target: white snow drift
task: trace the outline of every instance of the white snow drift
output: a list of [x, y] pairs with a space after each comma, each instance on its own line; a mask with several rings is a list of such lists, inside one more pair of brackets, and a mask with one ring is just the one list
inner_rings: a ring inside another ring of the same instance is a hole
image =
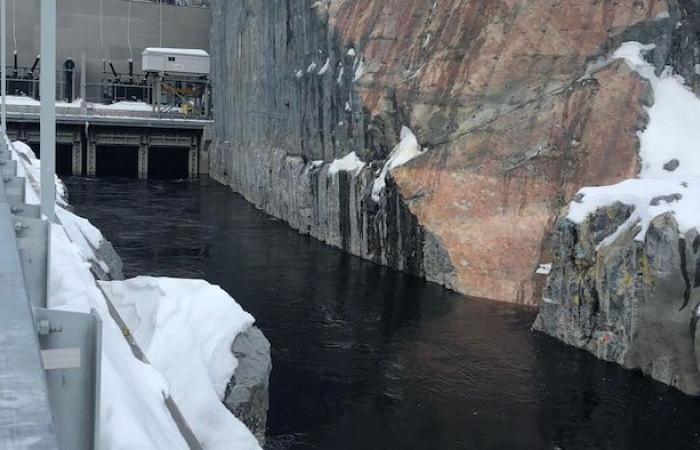
[[355, 174], [359, 173], [365, 166], [365, 163], [359, 159], [355, 152], [351, 152], [342, 158], [334, 160], [330, 165], [328, 171], [329, 174], [332, 175], [336, 174], [341, 171], [346, 171], [351, 172]]

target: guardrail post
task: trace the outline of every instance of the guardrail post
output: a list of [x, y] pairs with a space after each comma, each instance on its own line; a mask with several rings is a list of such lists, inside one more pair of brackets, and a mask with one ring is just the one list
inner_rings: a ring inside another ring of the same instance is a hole
[[49, 398], [56, 423], [56, 430], [60, 448], [74, 450], [92, 450], [98, 448], [100, 396], [102, 322], [98, 314], [94, 309], [88, 314], [37, 308], [35, 314], [43, 364], [46, 373], [49, 391]]

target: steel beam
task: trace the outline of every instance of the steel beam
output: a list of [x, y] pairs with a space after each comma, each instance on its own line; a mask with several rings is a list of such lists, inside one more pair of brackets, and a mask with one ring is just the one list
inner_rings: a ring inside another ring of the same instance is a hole
[[[0, 0], [0, 58], [2, 66], [0, 69], [0, 81], [1, 85], [0, 90], [1, 99], [0, 114], [0, 132], [4, 135], [7, 130], [7, 109], [6, 105], [7, 87], [7, 76], [6, 41], [7, 32], [6, 19], [6, 0]], [[3, 148], [6, 147], [6, 142], [4, 138], [2, 138], [0, 144]]]
[[54, 222], [55, 212], [55, 163], [56, 131], [55, 103], [56, 97], [56, 0], [41, 0], [41, 17], [40, 21], [41, 35], [41, 56], [40, 91], [41, 103], [40, 122], [41, 144], [41, 200], [42, 214], [50, 221]]

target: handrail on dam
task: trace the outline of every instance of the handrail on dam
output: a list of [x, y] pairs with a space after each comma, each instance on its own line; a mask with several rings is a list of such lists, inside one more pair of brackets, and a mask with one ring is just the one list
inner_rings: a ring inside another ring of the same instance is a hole
[[0, 277], [0, 449], [92, 449], [97, 447], [100, 376], [101, 322], [95, 311], [88, 314], [46, 309], [48, 249], [50, 224], [41, 215], [37, 206], [25, 204], [25, 179], [17, 176], [18, 161], [13, 161], [6, 135], [0, 135]]

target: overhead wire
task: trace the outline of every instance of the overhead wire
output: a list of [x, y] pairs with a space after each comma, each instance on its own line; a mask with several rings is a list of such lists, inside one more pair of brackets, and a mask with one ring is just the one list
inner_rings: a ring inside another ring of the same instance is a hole
[[13, 14], [12, 18], [13, 22], [13, 35], [14, 51], [15, 55], [17, 52], [17, 48], [16, 27], [16, 0], [13, 0]]
[[127, 32], [127, 43], [129, 51], [129, 59], [132, 60], [133, 58], [132, 46], [131, 44], [130, 37], [131, 15], [132, 4], [132, 0], [128, 0], [128, 11]]
[[105, 50], [104, 42], [103, 29], [103, 0], [99, 0], [99, 22], [100, 42], [101, 48], [103, 55], [103, 59], [106, 60], [107, 58], [107, 54]]
[[163, 0], [159, 0], [159, 47], [163, 48], [162, 22], [162, 10]]

